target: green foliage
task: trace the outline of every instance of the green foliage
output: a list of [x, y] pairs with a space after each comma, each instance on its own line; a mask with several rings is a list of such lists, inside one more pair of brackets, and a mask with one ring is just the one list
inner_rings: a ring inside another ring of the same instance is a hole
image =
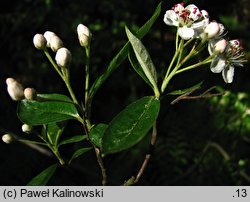
[[32, 179], [27, 185], [28, 186], [45, 186], [54, 174], [56, 170], [57, 166], [58, 165], [54, 164], [50, 166], [43, 171]]
[[141, 77], [153, 90], [153, 87], [149, 80], [148, 79], [143, 71], [143, 70], [140, 65], [136, 58], [135, 53], [134, 55], [134, 51], [133, 53], [131, 49], [130, 48], [129, 55], [129, 60], [131, 64], [134, 69]]
[[62, 95], [55, 95], [55, 94], [51, 96], [49, 100], [47, 100], [48, 96], [47, 95], [45, 96], [46, 100], [47, 101], [41, 101], [27, 100], [25, 99], [19, 102], [17, 112], [18, 116], [22, 122], [32, 126], [52, 123], [55, 122], [63, 121], [71, 119], [78, 119], [79, 115], [75, 106], [72, 102], [69, 102], [67, 97], [67, 99]]
[[157, 118], [160, 108], [160, 101], [154, 97], [144, 97], [136, 101], [129, 105], [114, 118], [109, 125], [104, 134], [103, 139], [102, 148], [103, 154], [115, 153], [129, 148], [133, 146], [141, 140], [148, 132]]
[[[226, 91], [225, 95], [224, 96], [216, 97], [212, 98], [210, 101], [213, 105], [212, 111], [213, 110], [214, 111], [216, 115], [214, 121], [214, 123], [222, 128], [226, 128], [229, 132], [236, 132], [244, 136], [248, 136], [249, 138], [250, 126], [250, 97], [247, 93], [243, 92], [233, 93], [235, 92]], [[220, 91], [223, 91], [223, 88], [219, 88]]]
[[71, 160], [73, 160], [77, 158], [87, 152], [91, 150], [93, 148], [89, 147], [87, 148], [81, 148], [75, 151], [71, 158], [70, 157], [69, 164], [73, 161]]
[[101, 148], [102, 146], [102, 140], [104, 133], [108, 126], [107, 124], [103, 124], [101, 123], [97, 125], [92, 128], [89, 135], [90, 136], [90, 140], [97, 146]]
[[[92, 86], [90, 90], [90, 98], [93, 98], [94, 95], [103, 83], [111, 74], [114, 70], [118, 68], [121, 63], [125, 60], [128, 54], [129, 48], [129, 42], [127, 42], [114, 58], [113, 58], [109, 64], [107, 69], [104, 74], [103, 74], [99, 77], [96, 80]], [[136, 35], [137, 35], [139, 39], [143, 38], [149, 31], [157, 19], [161, 12], [161, 3], [159, 3], [154, 13], [150, 19], [138, 30]]]
[[156, 96], [159, 96], [159, 91], [157, 85], [157, 75], [155, 67], [147, 50], [140, 40], [134, 35], [132, 34], [130, 30], [126, 27], [126, 32], [133, 49], [136, 57], [145, 75], [145, 76], [142, 76], [142, 78], [147, 77], [148, 80], [152, 86]]
[[45, 133], [46, 133], [49, 140], [52, 145], [57, 146], [59, 139], [62, 134], [64, 130], [64, 123], [51, 123], [44, 126]]
[[77, 135], [75, 136], [71, 136], [73, 137], [66, 138], [61, 141], [60, 142], [58, 145], [59, 146], [67, 144], [80, 142], [86, 139], [88, 137], [85, 135]]
[[173, 92], [168, 93], [168, 95], [180, 95], [184, 94], [189, 93], [200, 88], [201, 88], [202, 84], [203, 84], [203, 82], [199, 82], [199, 83], [191, 87], [185, 89], [172, 91]]

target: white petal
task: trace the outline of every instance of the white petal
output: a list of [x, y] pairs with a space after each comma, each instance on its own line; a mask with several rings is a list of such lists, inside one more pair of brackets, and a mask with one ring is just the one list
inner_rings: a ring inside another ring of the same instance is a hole
[[195, 21], [197, 20], [201, 17], [201, 13], [197, 6], [193, 5], [195, 4], [192, 4], [188, 5], [186, 8], [185, 6], [185, 10], [186, 10], [190, 12], [189, 17], [190, 18], [194, 20]]
[[225, 59], [223, 59], [219, 56], [216, 56], [211, 63], [211, 64], [210, 68], [213, 73], [219, 73], [223, 70], [225, 69], [226, 63]]
[[210, 55], [212, 55], [214, 51], [214, 41], [212, 40], [211, 39], [208, 43], [208, 51]]
[[209, 15], [207, 11], [205, 10], [201, 10], [201, 13], [204, 18], [209, 18]]
[[179, 4], [181, 3], [174, 5], [173, 9], [176, 13], [177, 12], [181, 13], [184, 9], [183, 4]]
[[234, 75], [234, 66], [228, 66], [223, 70], [222, 74], [223, 78], [226, 83], [232, 83]]
[[170, 10], [166, 11], [166, 12], [164, 16], [164, 21], [167, 25], [174, 26], [179, 26], [179, 22], [178, 21], [179, 17], [173, 10]]
[[182, 39], [187, 40], [188, 40], [194, 36], [194, 30], [191, 28], [189, 28], [185, 26], [183, 27], [178, 29], [178, 34]]
[[209, 23], [209, 19], [203, 19], [202, 21], [196, 22], [191, 25], [192, 28], [197, 29], [204, 29]]

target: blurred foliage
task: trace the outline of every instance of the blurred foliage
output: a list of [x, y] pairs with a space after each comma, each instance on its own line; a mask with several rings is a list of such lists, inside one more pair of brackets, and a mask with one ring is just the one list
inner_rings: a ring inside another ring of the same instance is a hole
[[[78, 96], [82, 94], [83, 63], [84, 57], [77, 40], [76, 28], [79, 23], [88, 24], [93, 34], [91, 68], [91, 82], [104, 71], [111, 58], [122, 46], [127, 39], [124, 30], [125, 25], [134, 30], [143, 24], [151, 15], [159, 1], [155, 0], [144, 1], [140, 0], [129, 1], [119, 0], [35, 0], [9, 1], [3, 0], [0, 10], [1, 38], [0, 45], [1, 49], [0, 62], [0, 130], [1, 134], [9, 131], [22, 136], [20, 121], [16, 117], [16, 103], [11, 101], [6, 92], [5, 78], [13, 77], [22, 82], [25, 87], [35, 87], [39, 93], [67, 93], [62, 83], [41, 52], [37, 51], [33, 46], [32, 41], [34, 34], [51, 30], [61, 37], [66, 47], [70, 49], [73, 55], [72, 74], [73, 88]], [[205, 90], [215, 85], [220, 86], [219, 90], [226, 92], [224, 96], [220, 96], [205, 100], [182, 101], [174, 105], [169, 104], [175, 97], [168, 97], [162, 101], [162, 111], [159, 118], [159, 136], [152, 160], [138, 185], [250, 185], [250, 164], [249, 160], [250, 100], [249, 63], [243, 68], [236, 68], [234, 83], [230, 85], [225, 85], [220, 75], [211, 73], [208, 67], [176, 77], [170, 84], [170, 89], [175, 90], [191, 86], [203, 80]], [[93, 106], [93, 122], [107, 123], [125, 106], [132, 101], [145, 95], [150, 95], [150, 90], [133, 70], [127, 60], [121, 66], [104, 85], [97, 94]], [[39, 172], [55, 162], [51, 157], [47, 157], [33, 149], [18, 143], [7, 145], [0, 142], [0, 185], [25, 185]], [[184, 3], [193, 3], [202, 9], [208, 10], [211, 18], [219, 22], [223, 22], [232, 38], [241, 38], [249, 60], [250, 47], [249, 31], [250, 27], [250, 2], [246, 0], [220, 0], [222, 1], [188, 0]], [[143, 42], [148, 49], [158, 70], [163, 71], [173, 53], [174, 41], [174, 28], [166, 26], [162, 20], [165, 11], [178, 1], [163, 1], [163, 12], [155, 25]], [[110, 180], [110, 184], [119, 185], [131, 176], [135, 174], [142, 162], [149, 145], [149, 137], [145, 137], [142, 141], [131, 150], [105, 157], [105, 162]], [[93, 152], [89, 152], [81, 158], [74, 160], [71, 167], [59, 168], [50, 183], [52, 185], [95, 185], [100, 184], [100, 172]], [[72, 125], [70, 121], [65, 131], [65, 137], [82, 134], [82, 128], [78, 125]], [[65, 156], [83, 145], [76, 143], [73, 147], [65, 145], [61, 152]]]

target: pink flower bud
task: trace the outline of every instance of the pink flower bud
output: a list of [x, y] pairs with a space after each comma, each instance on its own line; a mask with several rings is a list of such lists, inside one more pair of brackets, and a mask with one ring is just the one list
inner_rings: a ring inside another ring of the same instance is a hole
[[214, 51], [216, 52], [223, 53], [224, 52], [226, 48], [228, 43], [225, 39], [223, 39], [219, 40], [219, 41], [215, 43], [214, 47]]
[[36, 48], [40, 50], [45, 49], [46, 45], [47, 45], [47, 41], [45, 37], [41, 34], [36, 34], [33, 39], [33, 43]]
[[56, 53], [55, 59], [58, 65], [59, 66], [63, 68], [64, 68], [68, 67], [71, 61], [71, 55], [70, 51], [66, 48], [60, 48]]
[[204, 31], [208, 38], [210, 39], [216, 37], [220, 31], [220, 27], [218, 23], [216, 22], [212, 22], [210, 23], [206, 26], [206, 27]]
[[13, 141], [13, 137], [9, 134], [6, 134], [2, 136], [2, 141], [7, 144], [9, 144]]
[[16, 79], [11, 78], [7, 78], [6, 81], [7, 86], [7, 90], [11, 98], [16, 101], [22, 100], [24, 98], [24, 94], [22, 85], [15, 80]]
[[24, 94], [25, 99], [30, 100], [35, 100], [37, 95], [36, 90], [33, 88], [26, 88], [25, 87]]

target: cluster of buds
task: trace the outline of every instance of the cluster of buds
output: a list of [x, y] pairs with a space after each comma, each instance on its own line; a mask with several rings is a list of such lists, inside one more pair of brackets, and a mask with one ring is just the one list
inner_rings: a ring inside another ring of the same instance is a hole
[[52, 48], [50, 49], [54, 52], [56, 52], [55, 60], [58, 66], [62, 68], [67, 68], [69, 65], [71, 61], [71, 53], [68, 49], [63, 46], [63, 42], [62, 41], [55, 33], [50, 31], [46, 31], [43, 35], [41, 34], [36, 34], [33, 39], [34, 46], [38, 49], [40, 50], [44, 50], [47, 48]]
[[47, 31], [43, 34], [36, 34], [33, 38], [33, 43], [36, 48], [40, 50], [44, 50], [47, 48], [45, 47], [51, 48], [52, 51], [56, 52], [59, 48], [63, 47], [63, 43], [61, 39], [53, 32], [49, 31]]
[[15, 101], [19, 101], [23, 99], [34, 100], [36, 99], [37, 94], [35, 89], [31, 88], [26, 88], [24, 89], [22, 85], [17, 81], [13, 78], [7, 78], [6, 81], [7, 87], [7, 91], [11, 98]]
[[208, 12], [204, 10], [200, 11], [198, 7], [193, 4], [189, 5], [185, 7], [183, 3], [179, 3], [174, 6], [171, 10], [166, 11], [164, 18], [164, 22], [168, 25], [177, 27], [177, 33], [182, 39], [187, 40], [194, 38], [205, 40], [208, 42], [208, 50], [210, 55], [214, 56], [214, 57], [211, 63], [210, 68], [213, 73], [221, 73], [222, 71], [223, 78], [226, 83], [230, 83], [233, 81], [234, 71], [234, 66], [243, 66], [244, 61], [245, 62], [243, 50], [238, 40], [234, 40], [228, 41], [224, 38], [223, 38], [226, 34], [224, 25], [210, 20], [209, 17]]

